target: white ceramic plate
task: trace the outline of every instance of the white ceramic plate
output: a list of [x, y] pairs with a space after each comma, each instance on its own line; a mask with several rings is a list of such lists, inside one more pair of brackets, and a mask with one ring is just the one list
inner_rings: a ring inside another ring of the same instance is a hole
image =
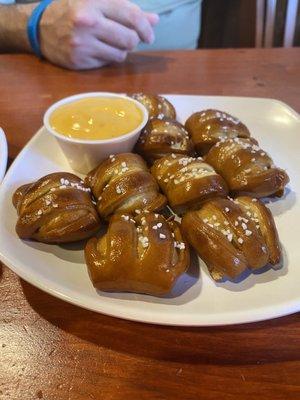
[[292, 313], [300, 310], [300, 247], [299, 243], [300, 231], [300, 203], [299, 198], [300, 164], [299, 154], [300, 142], [300, 122], [299, 115], [285, 104], [274, 100], [265, 99], [195, 96], [168, 95], [169, 100], [175, 105], [180, 120], [184, 121], [192, 112], [206, 108], [215, 108], [226, 111], [240, 118], [249, 128], [253, 136], [257, 138], [263, 148], [270, 152], [276, 164], [286, 169], [291, 179], [285, 197], [269, 204], [275, 218], [283, 248], [284, 264], [281, 270], [269, 270], [264, 273], [252, 275], [239, 284], [230, 283], [216, 284], [208, 275], [206, 268], [202, 265], [200, 269], [194, 265], [178, 282], [171, 296], [163, 298], [134, 294], [110, 294], [96, 291], [90, 282], [84, 262], [82, 247], [75, 245], [58, 246], [19, 240], [15, 233], [14, 228], [17, 216], [11, 202], [12, 193], [21, 184], [32, 181], [50, 172], [70, 170], [66, 161], [54, 138], [47, 135], [42, 128], [25, 147], [7, 173], [0, 190], [0, 254], [2, 261], [21, 277], [43, 290], [62, 299], [88, 309], [114, 316], [143, 322], [174, 325], [191, 325], [198, 326], [242, 323], [272, 318]]
[[8, 155], [7, 144], [6, 138], [3, 130], [0, 127], [0, 183], [1, 183], [6, 171]]

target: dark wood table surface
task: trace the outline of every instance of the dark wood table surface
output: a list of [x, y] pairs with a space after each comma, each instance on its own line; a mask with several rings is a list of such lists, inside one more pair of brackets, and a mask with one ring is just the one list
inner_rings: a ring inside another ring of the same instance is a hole
[[[84, 310], [52, 297], [20, 279], [3, 264], [0, 277], [0, 399], [22, 400], [41, 399], [53, 400], [126, 399], [206, 399], [283, 399], [300, 400], [300, 325], [299, 314], [258, 323], [235, 326], [200, 328], [154, 326], [117, 319]], [[124, 65], [107, 67], [100, 70], [77, 72], [67, 71], [40, 61], [29, 55], [0, 55], [0, 124], [7, 133], [10, 161], [14, 159], [23, 146], [41, 125], [43, 112], [55, 100], [75, 93], [87, 91], [150, 92], [269, 97], [280, 99], [300, 112], [300, 49], [286, 49], [212, 50], [134, 54]]]

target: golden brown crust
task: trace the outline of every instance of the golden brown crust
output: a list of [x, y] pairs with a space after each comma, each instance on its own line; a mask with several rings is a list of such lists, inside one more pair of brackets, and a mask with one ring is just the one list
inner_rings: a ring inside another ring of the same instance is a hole
[[235, 200], [244, 212], [248, 218], [252, 220], [255, 223], [256, 227], [261, 233], [267, 245], [269, 252], [269, 261], [274, 267], [280, 263], [282, 255], [281, 252], [281, 248], [277, 231], [274, 219], [270, 210], [260, 201], [256, 199], [246, 196], [241, 196], [235, 199]]
[[260, 148], [254, 139], [244, 139], [236, 138], [221, 141], [211, 148], [205, 159], [206, 162], [213, 166], [218, 173], [223, 176], [228, 185], [230, 191], [234, 194], [240, 194], [258, 197], [262, 197], [282, 194], [285, 186], [289, 182], [289, 178], [285, 171], [274, 166], [272, 159]]
[[166, 204], [166, 197], [159, 193], [159, 188], [143, 160], [139, 155], [131, 153], [124, 153], [112, 156], [100, 164], [97, 168], [90, 172], [86, 178], [85, 182], [91, 188], [94, 195], [97, 200], [97, 208], [100, 216], [108, 220], [113, 213], [125, 213], [134, 214], [136, 210], [141, 210], [156, 211], [162, 209]]
[[17, 189], [13, 196], [12, 200], [19, 217], [16, 226], [16, 231], [19, 237], [23, 239], [34, 239], [41, 242], [50, 243], [63, 243], [81, 240], [89, 237], [95, 234], [98, 230], [100, 226], [99, 217], [93, 204], [89, 188], [84, 185], [83, 181], [75, 175], [64, 172], [60, 172], [47, 175], [32, 184], [24, 185]]
[[189, 133], [195, 145], [198, 154], [205, 155], [213, 145], [217, 143], [221, 138], [225, 139], [238, 137], [245, 138], [249, 137], [250, 133], [247, 127], [240, 121], [238, 119], [227, 113], [212, 109], [208, 109], [193, 114], [186, 120], [185, 127]]
[[156, 179], [162, 190], [166, 194], [169, 203], [173, 210], [180, 215], [189, 210], [196, 209], [205, 201], [214, 197], [224, 197], [227, 193], [226, 183], [221, 176], [217, 174], [211, 166], [203, 162], [201, 158], [185, 157], [177, 154], [173, 154], [156, 161], [150, 170]]
[[152, 118], [147, 124], [143, 130], [136, 145], [136, 152], [139, 154], [151, 164], [157, 159], [169, 154], [174, 153], [186, 155], [194, 155], [194, 147], [192, 142], [189, 137], [188, 133], [180, 123], [174, 120], [167, 118], [162, 119]]
[[186, 238], [206, 264], [214, 280], [221, 280], [228, 278], [233, 280], [248, 268], [253, 269], [258, 269], [264, 266], [269, 262], [270, 252], [266, 242], [260, 231], [256, 228], [256, 224], [245, 214], [239, 205], [232, 201], [227, 199], [215, 199], [205, 203], [200, 210], [187, 213], [182, 220], [182, 228]]
[[100, 239], [93, 238], [88, 241], [85, 250], [85, 257], [90, 277], [95, 287], [104, 291], [110, 291], [142, 293], [158, 296], [166, 294], [171, 290], [179, 276], [186, 271], [189, 264], [189, 249], [180, 231], [179, 226], [176, 222], [168, 221], [161, 215], [152, 213], [145, 213], [133, 218], [128, 215], [116, 214], [111, 218], [107, 233]]
[[143, 104], [148, 111], [149, 119], [154, 118], [161, 118], [159, 119], [165, 118], [176, 119], [176, 113], [175, 109], [171, 103], [167, 99], [162, 96], [143, 93], [136, 93], [131, 95], [131, 97]]

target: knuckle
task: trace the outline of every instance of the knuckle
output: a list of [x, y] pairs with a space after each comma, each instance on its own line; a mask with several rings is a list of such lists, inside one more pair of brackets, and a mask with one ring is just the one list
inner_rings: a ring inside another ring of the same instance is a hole
[[82, 8], [78, 8], [71, 11], [70, 20], [71, 18], [71, 23], [76, 27], [90, 27], [94, 26], [97, 22], [95, 15]]
[[82, 20], [82, 12], [78, 8], [76, 9], [70, 9], [70, 13], [69, 17], [71, 21], [71, 23], [75, 26], [77, 26], [81, 24]]
[[138, 7], [134, 7], [130, 10], [129, 15], [129, 17], [131, 22], [133, 26], [139, 26], [140, 23], [142, 18], [143, 18], [142, 12]]
[[79, 38], [76, 36], [71, 36], [70, 40], [69, 41], [69, 45], [71, 49], [76, 49], [80, 47], [81, 46], [81, 42]]

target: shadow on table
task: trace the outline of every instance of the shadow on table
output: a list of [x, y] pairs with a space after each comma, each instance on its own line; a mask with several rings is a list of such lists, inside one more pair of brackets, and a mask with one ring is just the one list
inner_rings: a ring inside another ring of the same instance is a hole
[[156, 73], [162, 73], [167, 70], [169, 65], [175, 61], [172, 57], [164, 55], [155, 54], [147, 53], [148, 54], [136, 52], [138, 53], [131, 53], [125, 63], [121, 64], [111, 64], [108, 69], [104, 69], [100, 72], [104, 75], [108, 77], [110, 76], [115, 77], [121, 76], [125, 74], [127, 75], [132, 75], [136, 76], [148, 73], [155, 76]]
[[[191, 327], [171, 327], [131, 322], [95, 313], [67, 303], [44, 292], [21, 280], [24, 295], [32, 308], [44, 319], [68, 334], [103, 348], [130, 356], [147, 358], [159, 361], [174, 362], [195, 365], [201, 364], [206, 365], [250, 365], [274, 363], [285, 361], [295, 361], [299, 359], [299, 346], [293, 338], [296, 333], [296, 325], [299, 320], [299, 315], [294, 315], [257, 323], [232, 326], [195, 328]], [[287, 345], [282, 346], [283, 339]]]

